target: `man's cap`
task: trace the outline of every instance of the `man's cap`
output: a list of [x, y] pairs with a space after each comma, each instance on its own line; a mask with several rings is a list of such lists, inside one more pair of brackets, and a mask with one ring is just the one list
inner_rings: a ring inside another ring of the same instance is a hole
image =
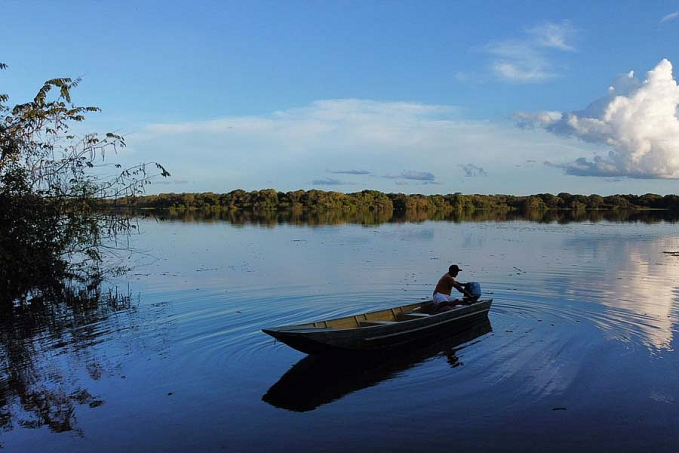
[[460, 271], [462, 270], [458, 267], [459, 266], [454, 264], [449, 267], [449, 272], [456, 271]]

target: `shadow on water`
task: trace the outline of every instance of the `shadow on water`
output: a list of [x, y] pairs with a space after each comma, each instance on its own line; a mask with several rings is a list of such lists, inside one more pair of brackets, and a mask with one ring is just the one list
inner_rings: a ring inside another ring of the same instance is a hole
[[555, 223], [564, 224], [582, 222], [624, 222], [652, 224], [663, 222], [676, 223], [679, 219], [679, 212], [663, 210], [556, 210], [534, 211], [499, 211], [489, 210], [438, 212], [406, 211], [402, 212], [362, 210], [349, 212], [335, 210], [323, 211], [271, 211], [187, 210], [168, 209], [170, 210], [146, 210], [133, 212], [135, 214], [163, 221], [200, 222], [226, 222], [236, 225], [255, 225], [271, 227], [281, 224], [304, 226], [337, 225], [346, 224], [377, 225], [387, 223], [417, 223], [426, 221], [471, 222], [487, 222], [528, 221], [540, 223]]
[[378, 384], [393, 378], [399, 373], [414, 367], [427, 360], [439, 356], [445, 357], [452, 369], [460, 365], [456, 352], [463, 345], [478, 339], [492, 331], [490, 321], [486, 318], [452, 337], [430, 336], [415, 344], [403, 349], [389, 353], [385, 353], [343, 356], [308, 356], [299, 361], [274, 384], [261, 399], [275, 407], [297, 412], [312, 411], [321, 406], [340, 399], [349, 394]]
[[[0, 315], [0, 431], [8, 432], [16, 428], [33, 429], [45, 427], [54, 432], [74, 431], [78, 436], [83, 434], [76, 424], [76, 406], [83, 405], [93, 408], [103, 405], [104, 401], [82, 386], [81, 382], [72, 378], [80, 366], [91, 380], [97, 380], [111, 372], [91, 350], [92, 346], [102, 341], [101, 336], [109, 332], [99, 326], [114, 315], [134, 312], [134, 307], [129, 296], [90, 294], [81, 296], [56, 301], [51, 298], [37, 297], [18, 306], [4, 308]], [[66, 366], [57, 359], [67, 353], [70, 361]]]

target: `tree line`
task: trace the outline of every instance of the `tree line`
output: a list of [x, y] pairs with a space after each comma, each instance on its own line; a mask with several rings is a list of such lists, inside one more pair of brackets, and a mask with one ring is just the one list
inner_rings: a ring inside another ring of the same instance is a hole
[[526, 196], [465, 194], [428, 195], [395, 193], [388, 193], [372, 190], [350, 193], [317, 190], [281, 192], [271, 189], [254, 191], [235, 190], [227, 193], [168, 193], [120, 198], [108, 201], [109, 206], [132, 207], [144, 209], [213, 210], [268, 211], [298, 211], [303, 210], [353, 212], [367, 211], [388, 213], [413, 212], [443, 213], [485, 211], [515, 211], [528, 212], [552, 210], [647, 210], [651, 209], [679, 211], [679, 196], [650, 194], [641, 195], [621, 194], [608, 196], [561, 193], [556, 195], [547, 193]]

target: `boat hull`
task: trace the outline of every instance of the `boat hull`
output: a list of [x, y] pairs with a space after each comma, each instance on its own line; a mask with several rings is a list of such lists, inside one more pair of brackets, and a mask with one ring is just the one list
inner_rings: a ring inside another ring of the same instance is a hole
[[439, 334], [443, 331], [450, 330], [453, 334], [456, 330], [465, 328], [487, 317], [493, 299], [489, 299], [441, 313], [414, 319], [374, 326], [338, 329], [325, 327], [310, 327], [310, 325], [286, 326], [262, 330], [290, 347], [305, 353], [315, 355], [321, 354], [363, 351], [377, 351], [402, 347], [430, 335]]

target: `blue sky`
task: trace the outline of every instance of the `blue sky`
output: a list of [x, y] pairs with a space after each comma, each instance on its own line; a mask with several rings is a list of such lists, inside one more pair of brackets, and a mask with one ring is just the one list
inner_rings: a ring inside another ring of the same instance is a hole
[[74, 96], [77, 103], [101, 106], [104, 111], [86, 122], [88, 130], [122, 132], [130, 145], [114, 159], [124, 164], [160, 160], [173, 176], [150, 187], [150, 192], [230, 191], [237, 188], [318, 189], [352, 192], [366, 188], [411, 193], [528, 193], [568, 191], [574, 193], [677, 193], [679, 172], [679, 97], [671, 64], [679, 64], [679, 1], [655, 2], [432, 2], [206, 2], [39, 2], [3, 0], [0, 4], [2, 18], [0, 59], [10, 67], [0, 74], [0, 90], [19, 103], [32, 96], [45, 79], [59, 76], [84, 77]]

